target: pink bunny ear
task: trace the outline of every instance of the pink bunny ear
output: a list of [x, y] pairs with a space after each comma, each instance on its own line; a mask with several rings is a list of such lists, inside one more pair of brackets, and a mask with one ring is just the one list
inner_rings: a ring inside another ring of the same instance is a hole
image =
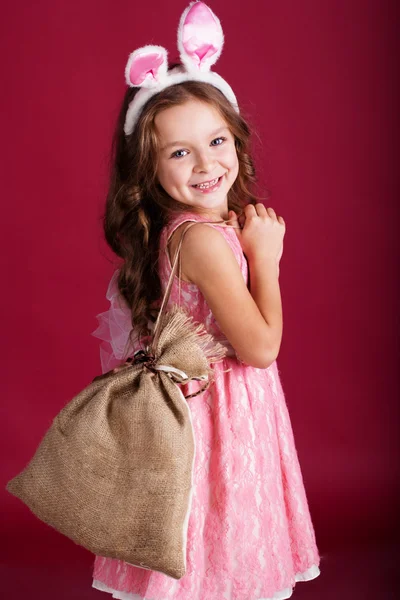
[[137, 49], [129, 55], [125, 70], [125, 79], [128, 86], [133, 87], [138, 86], [148, 88], [156, 87], [163, 79], [167, 73], [167, 53], [166, 49], [160, 46], [152, 45], [148, 45]]
[[183, 13], [181, 17], [178, 29], [178, 46], [181, 60], [187, 71], [199, 70], [202, 71], [209, 71], [211, 66], [215, 63], [221, 54], [224, 42], [224, 37], [220, 21], [209, 7], [205, 3], [196, 1], [190, 3]]

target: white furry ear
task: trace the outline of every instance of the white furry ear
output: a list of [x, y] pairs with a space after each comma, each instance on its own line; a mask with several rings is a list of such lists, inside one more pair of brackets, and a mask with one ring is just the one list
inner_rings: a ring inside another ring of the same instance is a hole
[[224, 41], [224, 37], [220, 21], [209, 7], [204, 3], [199, 1], [195, 1], [190, 3], [181, 16], [178, 31], [178, 48], [182, 63], [188, 72], [199, 71], [209, 71], [211, 66], [217, 61], [222, 51]]
[[168, 54], [165, 48], [153, 45], [149, 45], [139, 48], [130, 54], [125, 69], [125, 80], [128, 86], [143, 88], [138, 90], [129, 104], [124, 125], [124, 132], [126, 136], [131, 135], [135, 127], [141, 112], [146, 103], [153, 95], [170, 86], [187, 81], [199, 81], [211, 84], [220, 90], [230, 102], [238, 114], [239, 108], [234, 92], [228, 83], [219, 75], [209, 68], [219, 59], [224, 43], [224, 37], [220, 21], [213, 12], [203, 1], [192, 1], [181, 15], [178, 31], [178, 48], [182, 65], [168, 72]]
[[159, 83], [163, 81], [167, 74], [168, 60], [168, 55], [167, 51], [164, 47], [155, 45], [147, 45], [139, 48], [130, 54], [125, 69], [125, 80], [128, 86], [133, 87], [140, 87], [151, 88], [156, 87]]

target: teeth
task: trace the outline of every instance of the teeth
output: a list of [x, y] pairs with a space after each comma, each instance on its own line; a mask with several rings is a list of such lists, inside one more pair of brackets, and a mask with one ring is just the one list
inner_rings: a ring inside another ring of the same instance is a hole
[[213, 186], [217, 183], [219, 178], [217, 178], [206, 184], [199, 184], [194, 187], [203, 188], [208, 188]]

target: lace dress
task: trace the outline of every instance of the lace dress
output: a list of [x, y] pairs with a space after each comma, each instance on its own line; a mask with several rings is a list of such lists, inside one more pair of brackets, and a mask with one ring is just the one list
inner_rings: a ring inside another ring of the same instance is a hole
[[[314, 579], [320, 574], [320, 560], [288, 411], [276, 361], [267, 369], [253, 368], [242, 361], [221, 331], [198, 287], [181, 279], [181, 303], [227, 347], [227, 357], [214, 365], [215, 380], [207, 391], [188, 400], [191, 412], [196, 443], [193, 496], [187, 535], [187, 572], [179, 581], [162, 573], [129, 565], [122, 560], [95, 556], [92, 586], [121, 600], [274, 600], [290, 598], [296, 582]], [[106, 295], [111, 304], [110, 310], [98, 316], [99, 326], [93, 334], [102, 339], [101, 356], [103, 373], [122, 360], [130, 324], [129, 312], [118, 295], [115, 272]], [[171, 265], [166, 246], [167, 239], [183, 221], [207, 220], [188, 211], [177, 217], [162, 230], [160, 244], [159, 272], [164, 292], [171, 272]], [[212, 224], [222, 233], [238, 261], [244, 278], [248, 282], [247, 262], [234, 229]], [[192, 381], [180, 387], [185, 395], [197, 390], [201, 383]], [[168, 306], [178, 301], [178, 278], [176, 274]]]

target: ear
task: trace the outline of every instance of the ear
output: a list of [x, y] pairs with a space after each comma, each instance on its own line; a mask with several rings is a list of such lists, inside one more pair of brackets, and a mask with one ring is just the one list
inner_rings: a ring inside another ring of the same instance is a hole
[[217, 61], [222, 51], [224, 41], [224, 37], [220, 21], [209, 7], [202, 2], [195, 1], [190, 3], [181, 16], [178, 31], [178, 48], [182, 62], [188, 72], [195, 70], [205, 71], [209, 71], [211, 66]]
[[147, 45], [137, 49], [129, 55], [125, 70], [125, 79], [128, 86], [133, 87], [139, 87], [152, 88], [157, 86], [166, 76], [168, 63], [167, 59], [168, 55], [167, 50], [161, 46], [151, 45]]

